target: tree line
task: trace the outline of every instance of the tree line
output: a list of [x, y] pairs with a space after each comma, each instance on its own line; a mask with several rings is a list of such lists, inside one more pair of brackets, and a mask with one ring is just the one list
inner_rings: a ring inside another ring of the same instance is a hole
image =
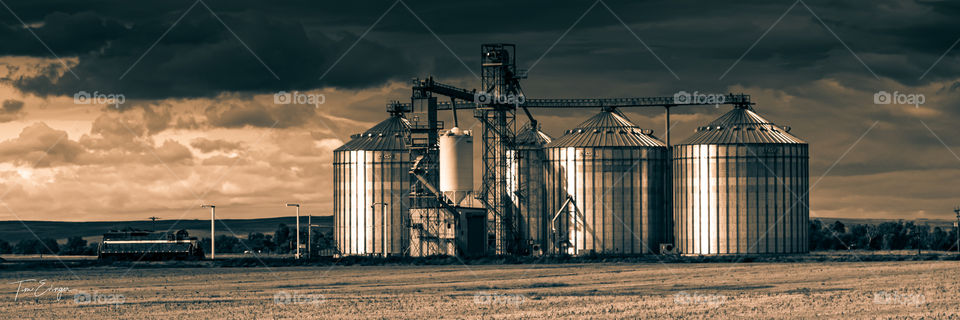
[[848, 226], [839, 221], [827, 225], [818, 219], [810, 221], [810, 232], [809, 243], [811, 251], [822, 250], [848, 250], [852, 249], [869, 250], [895, 250], [914, 249], [946, 251], [956, 251], [957, 236], [955, 228], [944, 228], [918, 224], [911, 221], [884, 222], [876, 225], [870, 224], [855, 224]]
[[[947, 251], [956, 251], [957, 236], [955, 228], [932, 227], [908, 221], [884, 222], [876, 225], [870, 224], [853, 224], [848, 226], [839, 221], [828, 224], [818, 219], [810, 220], [809, 231], [809, 245], [811, 251], [834, 250], [898, 250], [913, 249]], [[293, 228], [281, 223], [273, 234], [249, 233], [245, 239], [226, 235], [217, 235], [215, 245], [217, 253], [242, 253], [246, 252], [288, 254], [296, 251], [296, 234]], [[14, 245], [0, 238], [0, 254], [49, 254], [72, 255], [97, 255], [99, 242], [89, 243], [81, 237], [76, 236], [68, 238], [64, 245], [51, 238], [22, 240]], [[320, 252], [334, 248], [333, 238], [329, 233], [313, 232], [310, 243], [314, 252]], [[209, 251], [210, 238], [205, 238], [200, 241], [205, 252]], [[301, 239], [302, 243], [307, 243], [307, 231], [301, 231]]]
[[59, 244], [55, 239], [49, 238], [44, 238], [39, 240], [33, 239], [28, 239], [22, 240], [14, 245], [4, 240], [0, 239], [0, 254], [49, 254], [72, 255], [96, 255], [99, 244], [98, 242], [89, 243], [80, 236], [68, 237], [66, 244]]
[[[251, 233], [244, 239], [227, 235], [217, 235], [215, 244], [217, 253], [243, 253], [249, 251], [257, 253], [271, 253], [286, 254], [295, 252], [296, 248], [295, 244], [296, 238], [295, 228], [289, 227], [285, 224], [280, 224], [273, 234]], [[13, 244], [0, 238], [0, 254], [48, 254], [71, 255], [97, 255], [99, 244], [98, 240], [90, 243], [80, 236], [68, 237], [66, 244], [60, 244], [54, 238], [32, 239], [25, 239]], [[310, 244], [314, 252], [320, 252], [333, 248], [332, 234], [312, 231]], [[201, 248], [209, 255], [210, 243], [210, 238], [206, 237], [201, 240]], [[307, 243], [307, 233], [304, 229], [301, 233], [301, 242]]]

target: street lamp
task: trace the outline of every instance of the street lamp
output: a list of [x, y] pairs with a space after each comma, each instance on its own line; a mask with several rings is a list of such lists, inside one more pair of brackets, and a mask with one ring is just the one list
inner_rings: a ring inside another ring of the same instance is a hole
[[300, 259], [300, 233], [299, 235], [300, 230], [299, 226], [300, 218], [300, 204], [294, 203], [289, 203], [285, 206], [292, 207], [296, 207], [297, 211], [296, 216], [297, 214], [296, 223], [296, 256], [295, 254], [296, 259]]
[[203, 205], [200, 207], [205, 208], [210, 208], [211, 210], [211, 237], [210, 235], [211, 241], [211, 260], [215, 260], [215, 205]]

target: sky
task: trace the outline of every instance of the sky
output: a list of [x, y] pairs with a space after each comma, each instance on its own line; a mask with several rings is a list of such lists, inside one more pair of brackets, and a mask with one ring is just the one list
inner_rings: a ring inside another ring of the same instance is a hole
[[[200, 205], [214, 202], [221, 218], [276, 217], [294, 214], [284, 203], [301, 202], [303, 214], [331, 215], [332, 150], [384, 118], [386, 102], [409, 99], [411, 78], [432, 76], [445, 83], [473, 89], [479, 87], [479, 51], [481, 43], [516, 43], [519, 68], [528, 69], [529, 78], [521, 83], [528, 98], [671, 96], [678, 92], [751, 94], [757, 112], [810, 143], [811, 217], [902, 219], [953, 219], [953, 208], [960, 204], [960, 138], [958, 134], [960, 75], [960, 3], [948, 1], [595, 1], [355, 1], [351, 2], [210, 0], [135, 2], [123, 1], [6, 0], [0, 14], [0, 148], [0, 220], [52, 220], [69, 221], [163, 219], [203, 219], [208, 214]], [[682, 141], [697, 128], [729, 110], [729, 106], [677, 108], [673, 116], [672, 141]], [[545, 131], [555, 137], [599, 110], [534, 110]], [[624, 109], [630, 120], [662, 137], [664, 120], [660, 109]], [[276, 93], [297, 91], [307, 103], [276, 103]], [[462, 127], [476, 127], [470, 113], [461, 112]], [[440, 118], [452, 124], [449, 113]]]

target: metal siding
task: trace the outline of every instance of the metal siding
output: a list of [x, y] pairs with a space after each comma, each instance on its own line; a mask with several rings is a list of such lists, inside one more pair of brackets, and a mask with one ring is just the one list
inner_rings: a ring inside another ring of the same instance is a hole
[[666, 163], [665, 148], [614, 148], [567, 147], [547, 149], [546, 155], [550, 174], [546, 180], [547, 193], [551, 195], [547, 207], [551, 215], [559, 210], [567, 195], [573, 198], [581, 213], [576, 213], [571, 205], [566, 211], [569, 215], [564, 231], [569, 233], [574, 254], [587, 254], [592, 252], [614, 254], [651, 253], [653, 247], [663, 240], [663, 224], [667, 213], [663, 211], [664, 177]]
[[808, 182], [808, 157], [804, 150], [807, 145], [759, 144], [740, 145], [681, 145], [676, 147], [673, 155], [676, 228], [678, 247], [686, 254], [800, 253], [808, 252], [806, 230], [809, 218], [808, 196], [804, 195]]
[[398, 117], [391, 117], [362, 134], [354, 136], [352, 140], [334, 151], [334, 238], [341, 255], [385, 255], [402, 254], [407, 248], [407, 239], [403, 232], [404, 216], [408, 210], [405, 202], [410, 189], [408, 172], [411, 164], [405, 141], [408, 137], [409, 125], [406, 120]]
[[[629, 253], [634, 254], [643, 253], [644, 248], [644, 244], [641, 236], [627, 233], [628, 230], [643, 230], [643, 226], [644, 216], [638, 217], [632, 215], [628, 215], [629, 223], [630, 228], [624, 228], [624, 248], [629, 248]], [[648, 206], [645, 205], [650, 201], [646, 198], [649, 185], [649, 181], [643, 179], [639, 185], [632, 184], [633, 188], [626, 190], [625, 198], [630, 207], [637, 208], [643, 208], [645, 216], [648, 214]], [[629, 181], [636, 181], [649, 174], [649, 167], [645, 162], [640, 165], [631, 167]], [[629, 154], [626, 156], [630, 159], [639, 159], [642, 155], [643, 150], [628, 150]], [[641, 234], [646, 234], [647, 231], [642, 231]]]
[[727, 146], [717, 146], [715, 174], [710, 179], [715, 182], [715, 187], [712, 191], [717, 201], [716, 208], [717, 212], [715, 225], [716, 223], [718, 230], [717, 253], [724, 254], [729, 253], [728, 245], [731, 238], [729, 233], [728, 226], [730, 226], [729, 213], [727, 210], [727, 192], [726, 188], [727, 184], [727, 173], [726, 168], [727, 162], [725, 150]]

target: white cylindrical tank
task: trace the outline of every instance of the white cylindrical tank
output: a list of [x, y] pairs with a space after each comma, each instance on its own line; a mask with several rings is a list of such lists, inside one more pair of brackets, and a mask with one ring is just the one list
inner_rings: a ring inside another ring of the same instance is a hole
[[473, 139], [469, 130], [464, 130], [454, 127], [439, 137], [440, 175], [440, 190], [446, 194], [455, 204], [459, 204], [473, 189]]

